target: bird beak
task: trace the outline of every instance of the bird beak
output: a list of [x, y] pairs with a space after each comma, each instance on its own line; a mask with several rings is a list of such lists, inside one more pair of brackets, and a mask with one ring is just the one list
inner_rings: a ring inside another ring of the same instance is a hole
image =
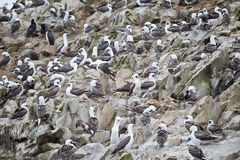
[[222, 10], [223, 9], [219, 8], [218, 11], [222, 12]]
[[73, 141], [70, 143], [76, 145], [78, 143]]
[[192, 139], [188, 138], [186, 142], [187, 143]]
[[96, 82], [96, 85], [100, 87], [103, 86], [98, 82]]
[[182, 118], [184, 119], [188, 119], [188, 117], [183, 116]]

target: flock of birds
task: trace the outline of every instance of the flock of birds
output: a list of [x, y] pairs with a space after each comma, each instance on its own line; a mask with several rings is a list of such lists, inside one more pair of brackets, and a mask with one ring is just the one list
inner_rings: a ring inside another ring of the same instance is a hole
[[[3, 108], [7, 101], [11, 99], [18, 100], [30, 90], [35, 88], [36, 83], [35, 78], [40, 74], [44, 74], [49, 75], [49, 85], [44, 94], [38, 98], [39, 104], [37, 111], [38, 125], [43, 121], [47, 121], [49, 117], [46, 106], [47, 100], [57, 97], [66, 78], [76, 73], [80, 67], [87, 69], [91, 68], [95, 69], [101, 74], [110, 78], [114, 81], [115, 76], [113, 71], [110, 69], [112, 59], [120, 54], [128, 53], [129, 54], [136, 54], [136, 47], [133, 38], [133, 28], [130, 24], [125, 27], [114, 30], [118, 33], [124, 34], [124, 40], [121, 41], [115, 40], [111, 48], [111, 41], [108, 36], [104, 36], [102, 40], [97, 46], [93, 47], [92, 55], [89, 55], [84, 48], [74, 51], [69, 50], [67, 38], [68, 33], [63, 33], [63, 43], [56, 52], [57, 57], [69, 57], [70, 60], [65, 64], [62, 64], [60, 58], [56, 58], [44, 66], [35, 67], [34, 63], [27, 56], [24, 61], [18, 60], [17, 64], [12, 71], [12, 75], [16, 80], [10, 81], [7, 76], [3, 75], [0, 84], [1, 88], [5, 91], [0, 102], [0, 107]], [[205, 7], [200, 13], [192, 13], [189, 23], [181, 21], [177, 24], [172, 24], [167, 20], [164, 28], [160, 28], [150, 22], [146, 22], [142, 28], [142, 40], [145, 44], [150, 42], [157, 41], [155, 52], [163, 52], [164, 48], [161, 37], [175, 33], [186, 32], [193, 30], [201, 30], [206, 31], [218, 26], [228, 26], [230, 22], [230, 17], [227, 9], [223, 9], [216, 7], [212, 13], [209, 13]], [[223, 132], [221, 128], [214, 124], [212, 120], [209, 120], [207, 130], [209, 133], [205, 132], [193, 122], [193, 117], [187, 116], [184, 122], [186, 129], [191, 133], [188, 137], [188, 152], [195, 158], [202, 159], [206, 159], [200, 147], [201, 141], [217, 139], [213, 134]], [[136, 96], [145, 97], [156, 88], [156, 77], [160, 71], [158, 62], [153, 62], [144, 72], [141, 76], [149, 79], [142, 81], [138, 73], [132, 74], [132, 81], [127, 83], [122, 87], [115, 90], [117, 92], [126, 92], [130, 96]], [[48, 0], [39, 0], [36, 4], [29, 1], [25, 1], [25, 5], [19, 2], [15, 4], [20, 9], [12, 9], [12, 15], [5, 9], [0, 7], [0, 22], [6, 22], [11, 24], [11, 32], [12, 36], [19, 36], [22, 23], [18, 15], [27, 10], [49, 5]], [[117, 146], [112, 153], [114, 155], [121, 150], [130, 148], [134, 141], [133, 132], [134, 124], [129, 124], [127, 128], [128, 134], [121, 140], [119, 140], [119, 127], [122, 117], [116, 117], [112, 130], [110, 140], [110, 144], [114, 144]], [[90, 90], [84, 90], [74, 87], [72, 83], [67, 83], [66, 94], [67, 97], [76, 98], [80, 97], [95, 98], [100, 98], [105, 96], [100, 83], [96, 80], [91, 80], [90, 85]], [[62, 18], [62, 26], [64, 31], [70, 30], [71, 32], [75, 31], [75, 16], [70, 14], [61, 4], [58, 10], [51, 7], [49, 11], [53, 17]], [[80, 127], [93, 137], [98, 130], [98, 120], [94, 114], [95, 107], [90, 107], [89, 114], [90, 117], [88, 123], [81, 120], [76, 121], [76, 127]], [[153, 106], [137, 106], [133, 109], [125, 108], [131, 111], [140, 114], [143, 125], [150, 125], [151, 119], [157, 109]], [[212, 35], [210, 38], [210, 43], [205, 46], [205, 49], [194, 56], [193, 60], [200, 61], [205, 58], [207, 54], [217, 51], [216, 36]], [[58, 152], [60, 158], [65, 159], [71, 157], [76, 150], [75, 143], [69, 138]], [[120, 0], [118, 3], [98, 7], [97, 12], [110, 14], [114, 14], [113, 10], [121, 10], [126, 8], [127, 0]], [[160, 124], [156, 131], [157, 133], [157, 141], [159, 147], [163, 147], [168, 138], [168, 133], [166, 124]], [[16, 109], [11, 119], [20, 119], [29, 116], [29, 109], [27, 104], [23, 103], [20, 107]], [[54, 35], [45, 23], [41, 24], [41, 34], [46, 37], [47, 42], [51, 45], [55, 45]], [[197, 93], [194, 86], [190, 86], [185, 93], [185, 97], [186, 101], [194, 103], [197, 99]], [[38, 28], [38, 24], [33, 18], [25, 34], [27, 38], [31, 37], [34, 38]], [[93, 25], [84, 24], [83, 29], [83, 34], [91, 34], [101, 29]], [[240, 56], [238, 52], [231, 62], [235, 74], [239, 72]], [[9, 52], [3, 52], [0, 64], [1, 68], [10, 63], [11, 59]], [[180, 63], [176, 54], [171, 54], [169, 64], [170, 69], [176, 66]], [[140, 7], [151, 5], [157, 3], [150, 0], [135, 0]], [[159, 6], [167, 9], [171, 9], [173, 5], [170, 0], [164, 0]], [[186, 5], [192, 5], [199, 2], [196, 0], [185, 0]], [[100, 51], [103, 54], [99, 55]]]

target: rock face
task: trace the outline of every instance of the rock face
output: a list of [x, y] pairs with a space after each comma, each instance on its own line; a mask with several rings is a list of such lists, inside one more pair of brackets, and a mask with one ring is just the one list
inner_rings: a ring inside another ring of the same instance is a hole
[[[4, 106], [0, 107], [0, 159], [27, 159], [56, 160], [58, 156], [58, 151], [68, 138], [76, 142], [76, 151], [69, 159], [100, 160], [116, 159], [121, 160], [148, 160], [152, 159], [171, 160], [191, 160], [186, 143], [189, 134], [184, 125], [184, 116], [191, 115], [195, 123], [207, 132], [208, 120], [212, 120], [223, 129], [223, 134], [217, 135], [217, 139], [200, 146], [207, 159], [218, 160], [239, 160], [240, 154], [240, 79], [239, 75], [240, 59], [235, 59], [240, 51], [240, 2], [235, 0], [231, 1], [215, 0], [199, 0], [197, 4], [187, 6], [184, 0], [172, 0], [172, 7], [168, 9], [161, 6], [159, 1], [146, 6], [139, 6], [135, 0], [128, 1], [126, 7], [104, 13], [97, 11], [98, 6], [104, 6], [108, 3], [114, 4], [117, 0], [112, 1], [94, 0], [54, 0], [48, 5], [26, 8], [24, 12], [18, 13], [17, 17], [23, 21], [19, 31], [14, 34], [10, 34], [11, 22], [0, 22], [0, 52], [9, 52], [11, 60], [7, 66], [0, 66], [0, 77], [6, 75], [10, 81], [17, 81], [11, 72], [16, 65], [18, 60], [23, 60], [28, 56], [36, 67], [46, 65], [57, 57], [63, 64], [68, 64], [70, 59], [55, 51], [63, 42], [62, 34], [67, 32], [68, 50], [77, 51], [81, 48], [85, 49], [88, 55], [93, 54], [93, 48], [99, 44], [106, 34], [109, 38], [113, 49], [115, 40], [119, 41], [119, 52], [109, 61], [110, 69], [114, 75], [112, 79], [107, 75], [102, 75], [98, 70], [85, 65], [79, 66], [75, 74], [71, 75], [64, 75], [65, 79], [57, 96], [46, 101], [46, 111], [49, 117], [38, 125], [38, 100], [40, 96], [44, 96], [45, 92], [49, 87], [49, 82], [53, 72], [46, 74], [39, 71], [33, 76], [36, 83], [35, 88], [22, 95], [21, 98], [15, 97], [7, 102]], [[227, 26], [213, 26], [207, 31], [201, 30], [196, 26], [192, 25], [190, 31], [167, 34], [156, 39], [142, 40], [143, 33], [142, 28], [147, 21], [164, 30], [166, 20], [174, 24], [184, 20], [189, 24], [192, 13], [200, 13], [202, 8], [206, 8], [210, 14], [216, 6], [228, 9], [232, 22]], [[133, 95], [129, 96], [127, 91], [120, 93], [116, 92], [117, 89], [132, 81], [132, 75], [138, 73], [142, 83], [149, 80], [142, 75], [153, 62], [158, 62], [159, 71], [156, 75], [156, 88], [148, 93], [146, 97]], [[118, 146], [110, 143], [111, 130], [117, 117], [121, 117], [119, 128], [120, 141], [127, 136], [127, 125], [131, 123], [136, 124], [133, 128], [134, 143], [129, 148], [112, 155], [113, 150]], [[73, 98], [66, 95], [67, 84], [72, 83], [75, 88], [79, 88], [89, 92], [91, 80], [98, 80], [104, 93], [103, 97], [89, 97], [85, 95]], [[50, 8], [58, 9], [61, 4], [75, 18], [75, 31], [63, 28], [63, 19], [55, 16], [50, 12]], [[128, 34], [115, 32], [119, 28], [125, 27], [131, 24], [133, 40], [137, 53], [128, 53], [126, 43]], [[94, 135], [87, 129], [75, 124], [80, 120], [88, 125], [92, 118], [89, 112], [90, 107], [94, 107], [94, 116], [98, 121], [97, 131]], [[159, 148], [156, 139], [158, 126], [162, 123], [167, 125], [168, 138], [163, 148]], [[204, 58], [198, 61], [195, 60], [209, 43], [211, 35], [215, 35], [218, 39], [216, 42], [217, 50], [212, 53], [206, 53]], [[55, 39], [55, 45], [49, 46], [45, 37], [40, 32], [41, 23], [45, 23], [52, 32]], [[22, 119], [10, 119], [14, 113], [25, 101], [29, 105], [29, 114]], [[144, 125], [142, 112], [151, 105], [155, 105], [155, 113], [148, 118], [150, 124]], [[37, 22], [38, 26], [37, 30], [33, 36], [27, 38], [25, 34], [32, 18]], [[186, 94], [190, 86], [194, 86], [197, 93], [197, 99], [193, 103], [186, 100]], [[94, 27], [95, 31], [89, 34], [83, 33], [83, 27], [85, 23]], [[7, 90], [1, 83], [0, 88], [0, 104], [2, 102]], [[157, 39], [161, 39], [163, 48], [161, 53], [155, 51], [157, 44]], [[177, 58], [177, 64], [169, 65], [174, 53]], [[2, 11], [0, 7], [0, 18], [13, 10]], [[14, 10], [24, 7], [20, 4], [14, 4]], [[99, 57], [104, 51], [98, 51]], [[20, 81], [19, 84], [23, 84], [27, 81]], [[18, 2], [24, 4], [25, 0]]]

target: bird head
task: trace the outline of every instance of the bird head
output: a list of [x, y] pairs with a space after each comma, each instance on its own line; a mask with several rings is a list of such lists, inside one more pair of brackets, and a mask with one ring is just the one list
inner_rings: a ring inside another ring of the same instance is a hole
[[193, 86], [189, 86], [187, 90], [189, 91], [196, 92], [195, 87]]
[[3, 51], [2, 56], [7, 57], [9, 56], [9, 53], [8, 52], [4, 52]]
[[159, 123], [159, 127], [158, 125], [157, 130], [163, 130], [167, 131], [167, 127], [166, 124], [161, 123], [160, 125]]
[[209, 120], [208, 123], [209, 125], [213, 125], [214, 124], [213, 120]]
[[70, 139], [69, 139], [65, 141], [65, 145], [76, 146], [74, 145], [78, 143], [76, 142], [75, 142]]

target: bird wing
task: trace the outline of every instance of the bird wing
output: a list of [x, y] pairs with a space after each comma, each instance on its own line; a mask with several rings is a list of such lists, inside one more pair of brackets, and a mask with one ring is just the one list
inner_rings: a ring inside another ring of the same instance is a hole
[[125, 147], [129, 142], [131, 138], [132, 137], [128, 136], [121, 141], [119, 143], [115, 149], [112, 153], [113, 154], [114, 154], [121, 150], [125, 148]]
[[95, 87], [92, 88], [94, 93], [99, 96], [104, 96], [104, 93], [100, 87], [95, 86]]
[[98, 50], [102, 50], [106, 49], [109, 45], [108, 41], [101, 41], [99, 45], [97, 47]]
[[130, 82], [127, 83], [123, 86], [117, 89], [116, 91], [119, 92], [129, 92], [130, 89], [133, 83], [128, 83]]
[[212, 53], [212, 52], [216, 51], [217, 47], [217, 46], [212, 44], [208, 44], [203, 51], [208, 53]]
[[126, 5], [126, 2], [123, 0], [121, 0], [113, 4], [113, 9], [117, 9], [121, 8]]
[[81, 120], [77, 120], [75, 125], [76, 127], [81, 126], [82, 127], [84, 131], [88, 131], [89, 127], [88, 126], [85, 122]]
[[145, 71], [144, 76], [144, 77], [148, 77], [150, 73], [154, 73], [157, 74], [158, 72], [158, 68], [156, 67], [150, 66], [152, 67], [147, 67], [149, 68]]
[[87, 91], [82, 90], [78, 88], [72, 88], [72, 90], [70, 92], [75, 95], [79, 96], [86, 92]]
[[18, 117], [23, 117], [27, 112], [28, 111], [24, 108], [17, 108], [14, 113], [12, 117], [11, 118], [11, 119], [20, 118]]
[[5, 65], [10, 61], [10, 57], [8, 56], [9, 57], [5, 57], [1, 60], [0, 65], [1, 66]]
[[18, 95], [22, 90], [22, 86], [20, 85], [16, 85], [18, 86], [14, 86], [9, 92], [7, 96], [7, 100], [8, 99], [12, 98]]
[[46, 94], [46, 97], [51, 97], [55, 96], [58, 92], [60, 88], [58, 86], [52, 85], [54, 86], [51, 86], [48, 90]]
[[213, 137], [207, 133], [203, 131], [196, 131], [194, 134], [196, 138], [200, 139], [201, 140], [212, 140], [217, 138], [215, 137]]
[[193, 145], [189, 145], [191, 146], [188, 146], [188, 150], [191, 155], [195, 158], [198, 158], [202, 160], [204, 158], [205, 158], [201, 149], [201, 148], [198, 147]]
[[[88, 130], [92, 136], [97, 132], [99, 123], [98, 119], [94, 117], [90, 117], [88, 121], [89, 130], [88, 128]], [[93, 130], [93, 134], [92, 132]]]
[[48, 31], [47, 34], [48, 40], [50, 45], [54, 45], [55, 41], [54, 42], [54, 37], [51, 31]]
[[73, 67], [70, 66], [70, 64], [67, 64], [59, 68], [54, 70], [54, 71], [59, 72], [65, 72], [65, 73], [70, 71], [73, 70]]
[[164, 130], [159, 130], [157, 133], [157, 139], [158, 145], [159, 143], [162, 147], [164, 144], [167, 140], [168, 136], [168, 132]]
[[189, 132], [191, 130], [189, 129], [193, 126], [196, 126], [195, 122], [193, 121], [186, 121], [185, 124], [185, 129], [186, 127]]
[[155, 83], [152, 81], [145, 81], [145, 82], [141, 84], [141, 89], [147, 89], [154, 86]]
[[20, 21], [15, 21], [11, 26], [11, 33], [13, 33], [19, 30], [19, 29], [21, 25]]
[[222, 129], [217, 125], [210, 125], [208, 128], [210, 132], [214, 133], [221, 132], [222, 132]]
[[28, 27], [26, 36], [29, 37], [36, 29], [36, 25], [34, 24], [32, 24]]
[[98, 11], [105, 12], [109, 11], [109, 8], [106, 6], [101, 6], [97, 8]]

